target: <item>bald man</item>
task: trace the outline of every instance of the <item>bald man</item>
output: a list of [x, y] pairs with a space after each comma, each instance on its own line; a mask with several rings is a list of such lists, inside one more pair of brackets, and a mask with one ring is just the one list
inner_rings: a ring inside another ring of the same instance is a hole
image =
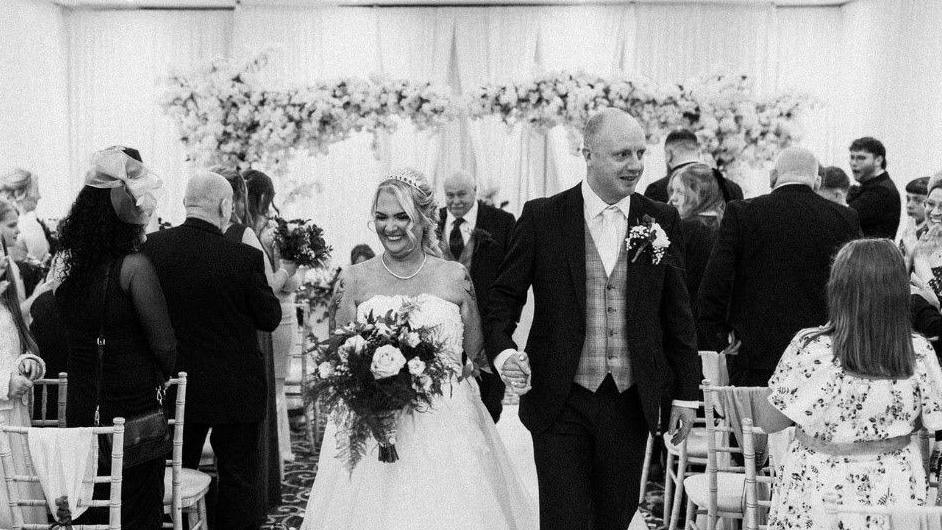
[[261, 250], [225, 239], [222, 231], [229, 220], [232, 207], [232, 187], [221, 175], [200, 171], [188, 181], [184, 201], [188, 219], [181, 225], [149, 235], [144, 251], [156, 268], [179, 344], [176, 371], [187, 371], [188, 378], [182, 465], [195, 470], [198, 466], [207, 432], [212, 428], [210, 441], [217, 459], [218, 497], [214, 520], [215, 528], [238, 529], [258, 528], [265, 516], [265, 507], [259, 504], [261, 485], [259, 446], [260, 423], [265, 413], [266, 389], [263, 364], [255, 330], [274, 331], [281, 319], [280, 304], [266, 281]]
[[[519, 417], [532, 434], [539, 487], [540, 517], [542, 529], [626, 529], [636, 509], [647, 434], [661, 428], [678, 442], [685, 437], [694, 418], [700, 373], [695, 327], [683, 272], [679, 213], [672, 207], [649, 199], [634, 191], [642, 175], [646, 136], [636, 120], [622, 111], [608, 108], [589, 119], [585, 132], [586, 180], [555, 196], [527, 201], [511, 237], [510, 248], [490, 293], [490, 310], [486, 322], [487, 350], [506, 385], [521, 394]], [[662, 256], [653, 254], [650, 247], [628, 252], [625, 241], [631, 227], [657, 223], [672, 241]], [[531, 286], [535, 302], [534, 319], [524, 352], [511, 338]], [[674, 399], [687, 401], [686, 406], [671, 406]]]
[[824, 324], [828, 320], [825, 293], [832, 257], [843, 244], [860, 236], [860, 227], [857, 215], [852, 209], [821, 197], [814, 192], [819, 180], [817, 160], [809, 150], [793, 146], [780, 153], [770, 174], [771, 193], [748, 200], [728, 203], [714, 248], [701, 282], [699, 300], [699, 322], [705, 333], [711, 334], [723, 344], [731, 340], [741, 343], [738, 355], [727, 357], [731, 385], [739, 386], [766, 386], [786, 346], [799, 330]]

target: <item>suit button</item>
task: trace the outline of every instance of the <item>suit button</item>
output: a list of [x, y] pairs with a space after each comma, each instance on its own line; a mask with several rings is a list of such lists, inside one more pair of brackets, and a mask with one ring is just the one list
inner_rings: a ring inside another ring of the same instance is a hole
[[608, 313], [614, 313], [616, 308], [610, 307], [606, 309]]
[[606, 289], [611, 290], [615, 289], [613, 288], [615, 287], [611, 284], [607, 284]]
[[615, 331], [614, 329], [610, 329], [609, 332], [609, 336], [613, 336], [615, 335]]

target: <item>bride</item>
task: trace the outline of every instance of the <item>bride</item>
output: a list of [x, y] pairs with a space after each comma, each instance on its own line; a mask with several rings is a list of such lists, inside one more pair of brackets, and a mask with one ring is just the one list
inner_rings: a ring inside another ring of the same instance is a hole
[[[336, 426], [329, 422], [324, 436], [315, 480], [301, 529], [395, 529], [420, 528], [503, 529], [529, 530], [539, 527], [534, 503], [523, 490], [490, 416], [481, 401], [476, 381], [471, 377], [451, 383], [428, 411], [399, 416], [396, 443], [400, 461], [390, 464], [377, 461], [375, 441], [371, 441], [366, 455], [349, 474], [337, 455]], [[337, 325], [363, 318], [372, 311], [379, 315], [410, 301], [426, 325], [436, 328], [437, 342], [445, 345], [440, 354], [456, 367], [462, 367], [462, 352], [470, 359], [480, 358], [483, 348], [481, 324], [470, 276], [462, 265], [441, 259], [433, 218], [437, 211], [430, 186], [422, 173], [406, 168], [390, 176], [379, 185], [373, 203], [373, 223], [385, 251], [379, 256], [343, 270], [334, 295]]]

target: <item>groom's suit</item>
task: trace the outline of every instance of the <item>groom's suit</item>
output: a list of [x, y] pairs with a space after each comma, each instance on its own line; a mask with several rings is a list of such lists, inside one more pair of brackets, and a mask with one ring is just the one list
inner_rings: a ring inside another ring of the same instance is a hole
[[[614, 269], [607, 275], [601, 266], [584, 214], [583, 184], [556, 195], [527, 202], [512, 235], [510, 248], [490, 293], [490, 310], [485, 322], [487, 349], [490, 355], [518, 347], [511, 338], [532, 285], [535, 303], [534, 319], [526, 345], [532, 371], [532, 389], [520, 398], [520, 419], [533, 436], [540, 492], [541, 528], [625, 528], [636, 508], [646, 434], [662, 425], [673, 399], [697, 401], [700, 370], [696, 347], [696, 332], [684, 278], [679, 215], [673, 208], [636, 194], [631, 195], [627, 217], [629, 229], [648, 215], [664, 229], [672, 243], [660, 263], [654, 266], [646, 253], [632, 263], [633, 254], [621, 249]], [[605, 367], [605, 357], [624, 363], [613, 381], [613, 371], [592, 374], [591, 365]], [[606, 314], [620, 316], [615, 323]], [[614, 284], [615, 278], [624, 279], [621, 285]]]

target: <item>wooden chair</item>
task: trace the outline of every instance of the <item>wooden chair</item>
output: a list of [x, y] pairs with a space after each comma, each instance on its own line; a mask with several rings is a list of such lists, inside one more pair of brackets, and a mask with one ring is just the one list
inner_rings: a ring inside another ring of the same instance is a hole
[[[124, 418], [118, 417], [113, 419], [113, 426], [91, 428], [93, 433], [100, 435], [112, 434], [111, 475], [100, 476], [96, 474], [94, 483], [110, 483], [109, 500], [91, 500], [81, 506], [96, 507], [107, 507], [109, 511], [109, 523], [105, 525], [76, 525], [72, 527], [77, 530], [119, 530], [121, 526], [121, 497], [124, 431]], [[11, 436], [26, 436], [30, 428], [0, 425], [0, 455], [13, 523], [13, 530], [47, 530], [50, 524], [25, 524], [21, 507], [28, 506], [38, 506], [47, 507], [46, 498], [32, 499], [19, 499], [18, 482], [39, 482], [39, 476], [21, 474], [15, 467], [12, 454]]]
[[763, 530], [768, 529], [768, 525], [759, 523], [763, 514], [767, 514], [771, 506], [771, 500], [760, 494], [759, 483], [767, 486], [770, 491], [774, 480], [772, 476], [759, 474], [756, 460], [755, 437], [759, 434], [766, 434], [760, 427], [754, 426], [751, 419], [745, 418], [742, 423], [743, 437], [743, 449], [745, 468], [746, 505], [744, 530]]
[[294, 305], [302, 310], [302, 324], [299, 328], [298, 339], [299, 343], [298, 354], [292, 354], [292, 360], [297, 359], [300, 365], [300, 374], [295, 378], [290, 368], [293, 363], [289, 362], [288, 378], [285, 383], [285, 389], [286, 399], [292, 397], [301, 401], [305, 420], [306, 435], [313, 451], [315, 449], [319, 431], [318, 416], [315, 403], [307, 396], [306, 389], [309, 383], [308, 358], [308, 350], [311, 333], [310, 320], [310, 306], [305, 302]]
[[174, 415], [168, 421], [173, 431], [172, 454], [165, 472], [164, 484], [165, 490], [163, 503], [165, 512], [171, 515], [172, 523], [164, 523], [163, 528], [183, 529], [183, 516], [187, 515], [188, 529], [207, 528], [207, 512], [205, 499], [211, 480], [210, 476], [198, 470], [183, 468], [182, 463], [186, 388], [187, 388], [187, 372], [180, 372], [177, 377], [170, 380], [170, 386], [177, 385]]
[[713, 387], [709, 379], [704, 379], [701, 387], [704, 397], [708, 447], [706, 473], [687, 477], [683, 482], [688, 495], [687, 511], [684, 526], [684, 530], [701, 530], [696, 521], [697, 515], [705, 515], [707, 519], [707, 530], [715, 530], [719, 518], [745, 519], [745, 494], [746, 481], [745, 466], [738, 466], [727, 464], [718, 456], [744, 452], [742, 448], [732, 447], [729, 442], [734, 430], [723, 422], [718, 422], [715, 413], [716, 407], [721, 403], [719, 393], [732, 387]]
[[828, 519], [827, 523], [829, 528], [838, 529], [848, 527], [844, 522], [847, 516], [866, 517], [868, 522], [873, 523], [877, 527], [887, 530], [942, 530], [942, 507], [934, 506], [873, 506], [854, 504], [844, 505], [838, 504], [836, 496], [830, 494], [825, 497], [825, 509]]
[[[31, 420], [31, 425], [35, 427], [55, 427], [66, 428], [67, 375], [65, 372], [60, 372], [57, 378], [51, 378], [39, 379], [33, 382], [29, 409], [33, 415], [37, 409], [33, 406], [36, 400], [36, 391], [40, 390], [40, 417]], [[58, 391], [57, 396], [57, 418], [48, 418], [49, 387], [56, 386]]]

